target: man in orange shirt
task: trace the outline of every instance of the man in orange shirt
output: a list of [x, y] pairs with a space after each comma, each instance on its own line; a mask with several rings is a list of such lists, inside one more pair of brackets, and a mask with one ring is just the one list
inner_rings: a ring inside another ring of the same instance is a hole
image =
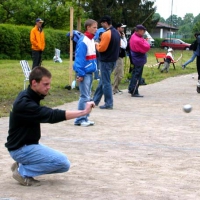
[[41, 18], [37, 18], [35, 27], [31, 30], [30, 36], [30, 40], [32, 47], [31, 45], [32, 51], [32, 56], [33, 62], [32, 69], [37, 66], [41, 66], [42, 58], [42, 54], [44, 50], [45, 46], [45, 38], [44, 33], [42, 27], [43, 22], [44, 22]]

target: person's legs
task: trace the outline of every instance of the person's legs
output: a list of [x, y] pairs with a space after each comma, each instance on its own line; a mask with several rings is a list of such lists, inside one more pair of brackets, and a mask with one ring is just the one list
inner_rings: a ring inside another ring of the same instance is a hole
[[196, 64], [197, 66], [198, 80], [200, 80], [200, 56], [197, 56], [197, 60]]
[[[90, 101], [91, 97], [90, 98], [91, 93], [92, 81], [93, 79], [92, 74], [86, 74], [82, 82], [79, 83], [80, 97], [78, 105], [78, 110], [84, 110], [85, 108], [86, 103]], [[80, 124], [81, 122], [85, 122], [89, 120], [87, 119], [89, 115], [86, 115], [75, 119], [75, 124]]]
[[133, 69], [131, 81], [129, 87], [129, 92], [134, 95], [135, 94], [139, 94], [138, 90], [139, 86], [139, 82], [142, 76], [143, 70], [143, 66], [134, 66], [134, 71]]
[[41, 65], [42, 54], [42, 51], [38, 51], [32, 50], [32, 61], [33, 59], [32, 70], [35, 66], [36, 67]]
[[161, 70], [161, 72], [164, 72], [166, 70], [167, 72], [168, 63], [166, 62], [164, 62], [163, 67]]
[[169, 72], [170, 64], [171, 63], [166, 63], [166, 72]]
[[111, 75], [116, 65], [116, 62], [102, 62], [101, 65], [101, 77], [103, 93], [104, 95], [105, 107], [113, 107], [113, 97], [112, 90], [111, 79]]
[[70, 167], [70, 163], [68, 159], [64, 154], [60, 152], [43, 145], [39, 144], [37, 145], [30, 145], [24, 146], [17, 150], [13, 151], [10, 152], [11, 157], [18, 163], [19, 163], [19, 170], [18, 168], [19, 174], [23, 177], [33, 177], [45, 174], [57, 173], [61, 173], [66, 172], [68, 171]]
[[113, 92], [114, 94], [118, 92], [119, 90], [119, 88], [118, 88], [122, 78], [123, 78], [123, 58], [121, 58], [119, 57], [117, 61], [116, 66], [114, 72], [114, 79], [113, 88]]
[[97, 59], [97, 69], [94, 74], [94, 78], [95, 80], [99, 80], [100, 78], [99, 74], [100, 66], [100, 62], [98, 58]]
[[[100, 73], [100, 79], [100, 80], [94, 94], [93, 99], [94, 102], [97, 107], [100, 102], [103, 95], [102, 80], [101, 76], [102, 77]], [[100, 72], [101, 70], [101, 63], [100, 65]]]
[[191, 58], [183, 64], [184, 68], [190, 63], [194, 61], [196, 57], [197, 56], [195, 52], [193, 52], [193, 54]]

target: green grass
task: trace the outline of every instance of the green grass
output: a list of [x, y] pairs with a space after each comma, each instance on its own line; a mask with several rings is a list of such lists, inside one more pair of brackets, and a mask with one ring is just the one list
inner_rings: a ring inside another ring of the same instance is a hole
[[[0, 60], [0, 76], [1, 74], [0, 83], [0, 117], [8, 116], [10, 108], [13, 102], [17, 95], [23, 88], [23, 83], [24, 77], [19, 61], [15, 60]], [[47, 68], [51, 71], [52, 75], [52, 83], [50, 93], [41, 104], [52, 107], [76, 100], [78, 100], [79, 96], [79, 91], [75, 90], [70, 90], [64, 89], [65, 85], [69, 85], [69, 74], [68, 76], [69, 68], [69, 60], [63, 60], [63, 63], [55, 63], [51, 60], [47, 61], [43, 61], [43, 66]], [[196, 66], [195, 62], [191, 63], [185, 70], [182, 70], [181, 65], [183, 63], [191, 57], [192, 53], [191, 51], [174, 51], [175, 59], [177, 59], [183, 52], [183, 57], [176, 65], [176, 70], [171, 66], [169, 74], [163, 73], [161, 74], [157, 67], [145, 67], [144, 71], [143, 76], [148, 84], [154, 83], [162, 80], [169, 77], [196, 72]], [[152, 49], [148, 54], [148, 61], [147, 65], [151, 65], [156, 63], [154, 55], [155, 52], [161, 52], [166, 51], [159, 49]], [[122, 89], [126, 89], [128, 84], [126, 81], [129, 68], [130, 64], [127, 58], [125, 70], [125, 76], [120, 87]], [[93, 87], [94, 91], [98, 82], [94, 80]], [[30, 67], [33, 61], [29, 61]], [[73, 74], [72, 81], [74, 78]]]

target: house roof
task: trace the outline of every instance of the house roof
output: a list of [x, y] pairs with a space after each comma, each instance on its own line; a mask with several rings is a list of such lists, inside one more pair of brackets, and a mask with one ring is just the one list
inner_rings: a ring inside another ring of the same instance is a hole
[[156, 28], [162, 28], [175, 30], [179, 30], [177, 27], [171, 26], [168, 24], [160, 22], [158, 22], [156, 26]]

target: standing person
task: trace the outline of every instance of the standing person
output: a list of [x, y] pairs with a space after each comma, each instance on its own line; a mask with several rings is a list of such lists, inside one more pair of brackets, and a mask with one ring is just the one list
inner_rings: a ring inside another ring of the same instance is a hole
[[[96, 51], [97, 59], [97, 69], [95, 73], [94, 74], [94, 79], [96, 80], [100, 80], [100, 64], [99, 57], [99, 53], [100, 52]], [[105, 29], [104, 28], [101, 28], [97, 29], [97, 30], [94, 37], [95, 42], [100, 42], [101, 39], [100, 38], [103, 32], [105, 32]]]
[[32, 51], [32, 61], [33, 59], [32, 69], [37, 66], [41, 66], [42, 58], [42, 54], [45, 48], [45, 39], [44, 32], [42, 26], [43, 22], [44, 22], [41, 18], [37, 18], [35, 27], [31, 30], [30, 35], [30, 40], [32, 47], [31, 45]]
[[118, 59], [120, 47], [120, 36], [116, 29], [112, 26], [112, 22], [110, 17], [108, 16], [103, 16], [100, 21], [102, 26], [106, 31], [101, 35], [101, 39], [100, 43], [96, 43], [96, 48], [97, 50], [100, 54], [99, 61], [100, 59], [100, 67], [101, 75], [99, 83], [94, 95], [93, 100], [97, 106], [100, 102], [102, 97], [104, 94], [104, 102], [106, 103], [98, 108], [103, 109], [113, 109], [113, 98], [112, 91], [111, 78], [111, 74], [113, 71], [115, 67], [117, 59]]
[[[95, 44], [93, 39], [97, 29], [97, 22], [91, 19], [88, 19], [85, 23], [85, 27], [86, 33], [85, 31], [84, 36], [79, 39], [76, 49], [74, 66], [73, 67], [77, 75], [77, 80], [79, 84], [80, 97], [78, 105], [78, 110], [84, 110], [87, 102], [89, 102], [91, 98], [91, 90], [93, 78], [93, 74], [97, 69]], [[78, 125], [86, 127], [92, 125], [94, 125], [94, 122], [88, 120], [88, 115], [87, 115], [76, 118], [74, 125]]]
[[129, 86], [129, 93], [131, 93], [131, 96], [134, 97], [143, 97], [143, 96], [139, 94], [138, 87], [139, 89], [139, 83], [141, 79], [143, 71], [144, 65], [147, 61], [147, 57], [146, 54], [150, 49], [150, 45], [143, 37], [145, 33], [146, 29], [143, 25], [137, 25], [134, 33], [131, 37], [130, 42], [131, 58], [134, 66], [132, 73], [132, 77]]
[[118, 24], [117, 24], [116, 28], [119, 33], [120, 37], [121, 37], [120, 50], [119, 56], [117, 60], [116, 65], [114, 72], [114, 79], [113, 90], [113, 94], [119, 93], [123, 92], [119, 90], [119, 85], [124, 75], [124, 64], [123, 59], [126, 55], [127, 40], [124, 33], [124, 28], [127, 26], [120, 23]]
[[13, 173], [13, 178], [17, 181], [22, 185], [27, 186], [36, 186], [41, 185], [39, 181], [34, 179], [33, 177], [38, 176], [45, 174], [60, 173], [67, 172], [70, 167], [70, 163], [67, 157], [62, 153], [41, 144], [39, 142], [41, 135], [40, 123], [57, 123], [65, 120], [69, 120], [78, 117], [83, 116], [90, 113], [94, 103], [89, 101], [86, 105], [85, 110], [75, 111], [67, 111], [56, 109], [52, 109], [44, 106], [40, 106], [40, 102], [48, 93], [50, 88], [51, 80], [51, 74], [46, 68], [40, 67], [35, 67], [30, 74], [29, 80], [30, 84], [28, 88], [20, 93], [16, 99], [12, 107], [10, 114], [9, 124], [9, 128], [6, 146], [11, 156], [16, 162], [12, 165], [11, 169]]
[[198, 34], [197, 39], [197, 47], [196, 51], [197, 59], [196, 65], [197, 65], [198, 81], [198, 84], [200, 84], [200, 34]]
[[190, 50], [193, 50], [193, 54], [191, 58], [182, 65], [182, 68], [185, 69], [188, 64], [194, 61], [197, 56], [196, 53], [197, 45], [197, 41], [198, 33], [194, 33], [196, 34], [194, 35], [196, 39], [191, 45], [190, 48]]
[[170, 63], [174, 61], [173, 54], [172, 56], [173, 49], [171, 48], [169, 48], [168, 51], [167, 55], [166, 55], [163, 68], [161, 69], [161, 73], [163, 73], [165, 71], [168, 73], [170, 65]]

